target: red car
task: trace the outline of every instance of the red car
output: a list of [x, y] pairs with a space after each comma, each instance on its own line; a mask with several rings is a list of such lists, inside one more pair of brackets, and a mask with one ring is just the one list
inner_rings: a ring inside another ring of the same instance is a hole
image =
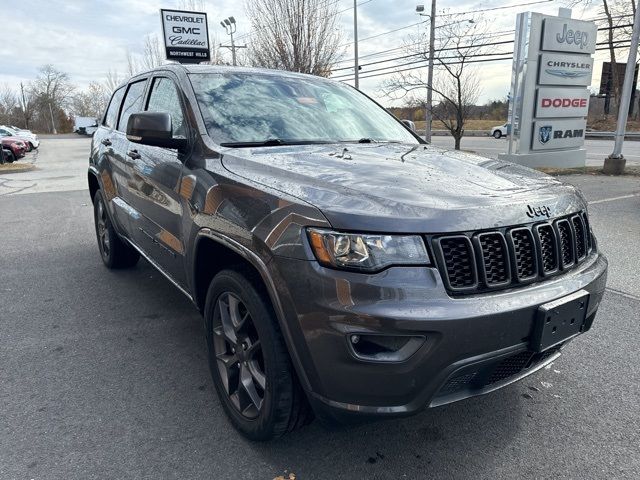
[[[16, 137], [9, 136], [5, 136], [0, 138], [1, 144], [6, 153], [5, 156], [6, 156], [5, 160], [10, 163], [21, 158], [25, 156], [25, 154], [27, 147], [24, 141]], [[7, 152], [7, 146], [12, 155], [7, 155], [10, 152]]]

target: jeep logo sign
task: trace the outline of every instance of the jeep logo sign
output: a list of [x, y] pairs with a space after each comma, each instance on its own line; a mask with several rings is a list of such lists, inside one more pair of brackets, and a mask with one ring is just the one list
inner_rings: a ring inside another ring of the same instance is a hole
[[588, 113], [588, 107], [590, 95], [589, 91], [583, 88], [558, 88], [540, 87], [538, 91], [535, 116], [538, 118], [556, 118], [579, 117], [586, 117]]
[[532, 139], [532, 150], [548, 150], [572, 148], [578, 148], [583, 145], [586, 128], [586, 119], [578, 119], [574, 120], [542, 120], [534, 122], [534, 135]]
[[161, 14], [166, 55], [167, 60], [175, 60], [182, 63], [196, 63], [210, 60], [210, 56], [207, 19], [206, 13], [161, 9]]
[[544, 22], [542, 50], [547, 50], [565, 52], [574, 52], [587, 54], [591, 54], [595, 52], [597, 32], [597, 26], [592, 22], [588, 22], [563, 18], [546, 18]]

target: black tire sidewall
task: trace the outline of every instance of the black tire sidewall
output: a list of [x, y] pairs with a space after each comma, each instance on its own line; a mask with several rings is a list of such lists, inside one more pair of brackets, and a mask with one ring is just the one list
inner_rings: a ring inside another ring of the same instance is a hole
[[[99, 252], [104, 264], [109, 268], [114, 268], [114, 249], [116, 238], [116, 234], [112, 227], [105, 200], [101, 190], [99, 188], [94, 195], [94, 223]], [[102, 249], [100, 242], [98, 230], [98, 204], [102, 202], [106, 217], [106, 233], [109, 237], [110, 251], [107, 258], [105, 258], [105, 254]]]
[[501, 138], [502, 136], [502, 135], [501, 131], [497, 130], [493, 133], [493, 137], [497, 139]]
[[[209, 365], [215, 388], [225, 411], [236, 428], [252, 440], [268, 440], [285, 432], [288, 418], [284, 420], [284, 428], [282, 427], [283, 417], [291, 409], [290, 402], [292, 398], [293, 381], [290, 363], [288, 357], [283, 358], [283, 346], [281, 336], [275, 324], [276, 320], [271, 307], [245, 276], [233, 270], [225, 270], [216, 275], [210, 285], [204, 310], [206, 339], [208, 348]], [[213, 343], [213, 321], [217, 300], [224, 292], [230, 292], [240, 298], [251, 313], [252, 319], [260, 340], [264, 359], [266, 382], [267, 387], [262, 408], [257, 418], [252, 420], [245, 417], [233, 406], [224, 387], [218, 370]]]

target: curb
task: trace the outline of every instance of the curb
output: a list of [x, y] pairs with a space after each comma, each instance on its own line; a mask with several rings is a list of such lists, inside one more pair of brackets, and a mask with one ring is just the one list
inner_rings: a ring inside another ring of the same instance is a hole
[[4, 169], [0, 168], [0, 175], [5, 174], [10, 174], [26, 172], [31, 171], [35, 169], [35, 166], [32, 164], [20, 164], [25, 166], [27, 168], [16, 168], [16, 167]]

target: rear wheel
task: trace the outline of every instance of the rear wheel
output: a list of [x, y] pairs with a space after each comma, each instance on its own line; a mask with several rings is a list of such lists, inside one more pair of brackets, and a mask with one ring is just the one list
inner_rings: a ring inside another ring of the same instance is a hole
[[204, 313], [211, 374], [220, 400], [226, 413], [235, 427], [248, 438], [254, 440], [267, 440], [277, 437], [302, 425], [311, 418], [309, 406], [295, 375], [292, 365], [269, 300], [259, 280], [249, 271], [224, 270], [214, 277], [208, 291]]
[[103, 195], [101, 190], [97, 190], [94, 196], [94, 217], [96, 233], [100, 253], [104, 264], [110, 269], [125, 268], [131, 267], [135, 265], [139, 258], [139, 253], [120, 238], [114, 229], [107, 211]]
[[496, 130], [493, 134], [493, 137], [496, 139], [500, 139], [502, 135], [502, 132], [500, 130]]

